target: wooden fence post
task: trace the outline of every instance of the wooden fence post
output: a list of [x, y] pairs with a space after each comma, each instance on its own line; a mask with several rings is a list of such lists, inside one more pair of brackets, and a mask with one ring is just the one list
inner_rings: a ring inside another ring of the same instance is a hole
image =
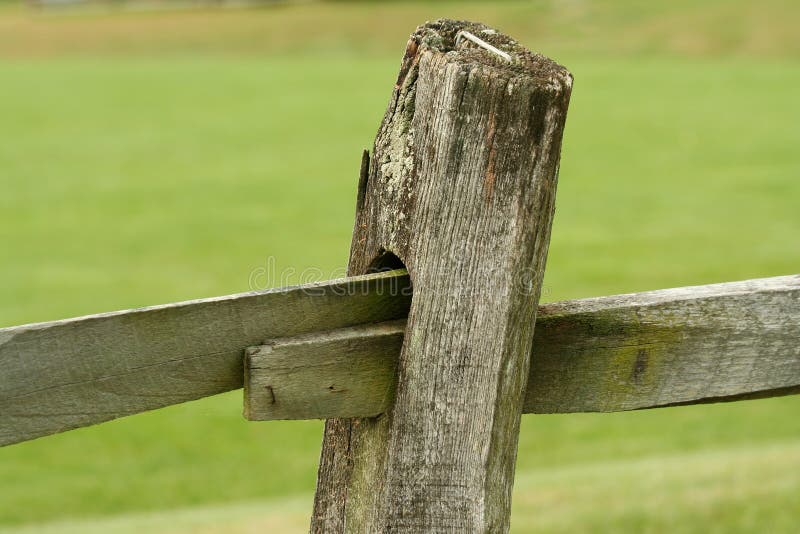
[[503, 532], [508, 530], [514, 465], [537, 306], [549, 240], [563, 130], [572, 82], [571, 74], [551, 60], [528, 51], [508, 37], [480, 24], [442, 20], [420, 26], [409, 40], [400, 73], [374, 145], [372, 160], [364, 155], [348, 274], [357, 275], [379, 266], [405, 264], [411, 276], [414, 292], [399, 363], [394, 407], [387, 413], [372, 419], [333, 419], [326, 424], [311, 531], [316, 532]]

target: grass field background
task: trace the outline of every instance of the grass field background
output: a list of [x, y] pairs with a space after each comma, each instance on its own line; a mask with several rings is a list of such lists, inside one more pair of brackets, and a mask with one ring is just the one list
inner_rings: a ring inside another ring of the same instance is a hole
[[[440, 16], [477, 19], [495, 25], [566, 65], [576, 78], [564, 143], [557, 208], [543, 297], [546, 301], [800, 272], [800, 106], [795, 98], [800, 81], [800, 4], [788, 2], [672, 2], [661, 7], [631, 1], [571, 2], [329, 2], [254, 9], [135, 12], [100, 10], [31, 12], [12, 2], [0, 6], [0, 326], [248, 290], [252, 273], [274, 257], [276, 270], [315, 267], [330, 273], [346, 264], [361, 149], [370, 145], [390, 92], [407, 36], [417, 23]], [[234, 393], [0, 449], [0, 532], [300, 532], [308, 522], [321, 434], [321, 422], [244, 423], [240, 393]], [[523, 419], [512, 525], [513, 532], [795, 532], [800, 510], [800, 398], [607, 415], [528, 416]]]

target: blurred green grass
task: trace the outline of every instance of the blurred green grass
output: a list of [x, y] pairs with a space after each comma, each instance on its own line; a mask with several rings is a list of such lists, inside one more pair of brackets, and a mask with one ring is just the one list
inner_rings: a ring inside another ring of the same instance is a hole
[[[569, 66], [576, 78], [563, 152], [557, 211], [543, 297], [550, 300], [794, 273], [800, 264], [800, 172], [797, 88], [800, 76], [794, 40], [784, 37], [784, 46], [746, 47], [759, 33], [758, 21], [732, 24], [744, 38], [731, 38], [724, 21], [697, 13], [737, 13], [715, 1], [696, 7], [679, 2], [659, 17], [676, 27], [701, 26], [703, 46], [685, 50], [649, 26], [665, 8], [633, 9], [630, 3], [575, 2], [597, 15], [569, 37], [534, 30], [563, 13], [548, 3], [515, 2], [501, 5], [390, 3], [386, 6], [340, 3], [243, 12], [174, 14], [23, 18], [15, 9], [0, 18], [0, 26], [41, 45], [34, 59], [0, 35], [0, 114], [5, 141], [0, 144], [0, 326], [247, 290], [251, 272], [275, 256], [277, 269], [316, 267], [327, 273], [346, 263], [360, 150], [370, 145], [395, 76], [405, 34], [418, 22], [445, 12], [474, 12]], [[770, 525], [773, 532], [792, 532], [796, 521], [800, 434], [797, 397], [609, 415], [527, 416], [522, 425], [514, 518], [515, 532], [606, 531], [747, 532], [754, 525]], [[0, 450], [0, 525], [10, 529], [57, 520], [53, 531], [89, 531], [89, 523], [63, 521], [129, 513], [98, 525], [105, 530], [179, 531], [172, 508], [209, 511], [208, 528], [234, 511], [260, 525], [260, 517], [277, 517], [274, 529], [296, 530], [294, 515], [309, 512], [322, 425], [316, 422], [246, 423], [240, 418], [241, 397], [233, 393]], [[280, 44], [225, 48], [216, 25], [272, 28], [285, 21], [306, 21], [301, 31], [315, 42], [299, 51]], [[387, 43], [364, 54], [335, 40], [328, 51], [313, 31], [313, 21], [338, 9], [349, 17], [340, 35], [326, 26], [325, 35], [349, 36], [351, 27], [364, 44]], [[784, 7], [772, 1], [760, 16], [771, 22]], [[76, 42], [65, 49], [56, 46], [66, 34]], [[208, 45], [193, 52], [182, 47], [198, 41]], [[138, 37], [119, 28], [151, 29]], [[612, 30], [634, 27], [625, 40]], [[148, 524], [148, 510], [166, 519]], [[606, 35], [592, 51], [592, 35]], [[98, 30], [79, 39], [87, 26]]]
[[[666, 455], [650, 455], [644, 459], [606, 461], [567, 466], [549, 466], [519, 474], [516, 481], [512, 533], [531, 532], [530, 525], [537, 525], [536, 532], [659, 532], [749, 534], [756, 532], [792, 532], [797, 521], [791, 512], [800, 506], [800, 481], [790, 467], [800, 464], [800, 449], [792, 442]], [[301, 498], [281, 497], [263, 501], [250, 501], [125, 514], [112, 517], [54, 522], [44, 526], [20, 527], [16, 534], [74, 534], [160, 532], [175, 534], [243, 534], [259, 532], [300, 532], [307, 529], [309, 501]]]

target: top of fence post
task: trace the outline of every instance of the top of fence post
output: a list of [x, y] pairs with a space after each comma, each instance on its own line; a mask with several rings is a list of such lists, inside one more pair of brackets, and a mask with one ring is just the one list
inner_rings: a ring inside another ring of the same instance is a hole
[[508, 530], [514, 463], [536, 311], [549, 240], [563, 130], [572, 83], [571, 74], [553, 61], [524, 49], [512, 39], [480, 24], [442, 20], [420, 26], [409, 40], [391, 100], [375, 140], [371, 161], [364, 157], [348, 274], [356, 275], [387, 264], [395, 267], [402, 261], [411, 275], [414, 294], [399, 362], [395, 403], [389, 412], [372, 419], [329, 420], [326, 425], [311, 531], [316, 532], [438, 531], [499, 532]]

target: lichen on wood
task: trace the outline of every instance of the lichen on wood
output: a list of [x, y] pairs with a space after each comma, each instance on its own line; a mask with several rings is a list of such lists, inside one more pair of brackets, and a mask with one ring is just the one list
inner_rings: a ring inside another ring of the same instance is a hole
[[[380, 418], [327, 421], [312, 526], [313, 532], [439, 532], [501, 532], [507, 530], [514, 459], [536, 309], [550, 232], [562, 135], [572, 83], [571, 74], [553, 61], [525, 49], [512, 39], [481, 24], [440, 19], [417, 28], [409, 40], [386, 113], [377, 133], [365, 181], [363, 200], [358, 202], [348, 273], [354, 275], [366, 272], [379, 256], [391, 252], [405, 264], [412, 278], [414, 293], [406, 335], [398, 363], [396, 400], [392, 408]], [[466, 30], [512, 56], [512, 61], [465, 41], [456, 46], [458, 32]]]

